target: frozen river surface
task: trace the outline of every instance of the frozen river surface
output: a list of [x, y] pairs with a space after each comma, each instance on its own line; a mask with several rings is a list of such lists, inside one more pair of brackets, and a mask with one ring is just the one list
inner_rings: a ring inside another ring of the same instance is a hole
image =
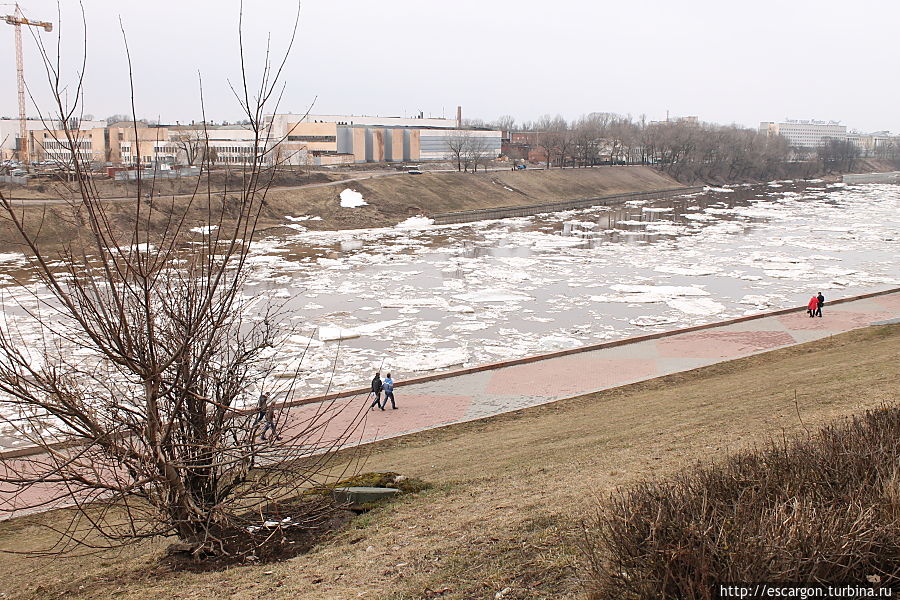
[[[413, 218], [408, 227], [334, 232], [305, 232], [260, 243], [254, 250], [253, 275], [247, 294], [283, 297], [297, 334], [283, 351], [285, 372], [299, 367], [308, 395], [322, 393], [334, 369], [333, 389], [366, 386], [374, 368], [392, 371], [399, 380], [424, 373], [486, 363], [687, 326], [803, 304], [820, 289], [830, 299], [900, 286], [900, 186], [870, 185], [849, 187], [815, 182], [775, 182], [761, 186], [711, 189], [706, 193], [656, 202], [449, 226], [428, 226]], [[301, 231], [303, 214], [286, 219]]]
[[[298, 233], [254, 243], [246, 297], [263, 301], [269, 297], [285, 303], [286, 320], [295, 332], [278, 352], [278, 377], [299, 371], [303, 396], [322, 394], [334, 374], [330, 391], [365, 386], [378, 366], [401, 380], [427, 373], [508, 359], [800, 305], [820, 289], [830, 299], [900, 286], [900, 186], [870, 185], [847, 187], [813, 181], [711, 189], [706, 193], [658, 201], [451, 226], [428, 226], [424, 219], [413, 219], [395, 228], [330, 232], [305, 232], [304, 221], [316, 215], [288, 215], [284, 222]], [[11, 269], [16, 256], [5, 255]]]

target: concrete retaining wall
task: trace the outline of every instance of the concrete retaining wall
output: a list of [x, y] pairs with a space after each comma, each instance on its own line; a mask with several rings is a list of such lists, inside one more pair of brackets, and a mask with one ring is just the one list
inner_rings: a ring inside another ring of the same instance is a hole
[[538, 214], [593, 207], [594, 206], [618, 204], [628, 200], [654, 200], [679, 195], [700, 192], [704, 187], [681, 187], [675, 188], [643, 192], [634, 192], [589, 198], [549, 203], [510, 207], [503, 207], [438, 214], [431, 216], [438, 225], [472, 222], [482, 220], [529, 216]]

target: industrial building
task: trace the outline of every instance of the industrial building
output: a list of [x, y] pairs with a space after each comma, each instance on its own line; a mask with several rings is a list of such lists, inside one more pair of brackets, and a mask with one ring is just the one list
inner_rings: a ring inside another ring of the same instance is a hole
[[[244, 125], [152, 125], [147, 123], [90, 121], [69, 124], [78, 133], [77, 152], [82, 160], [98, 165], [152, 166], [159, 165], [194, 165], [205, 161], [218, 166], [249, 164], [255, 153], [264, 164], [296, 165], [330, 165], [375, 162], [417, 162], [449, 159], [452, 138], [463, 136], [477, 142], [483, 155], [495, 157], [500, 155], [502, 131], [460, 127], [460, 119], [381, 117], [342, 115], [298, 115], [288, 113], [266, 116], [264, 138], [255, 144], [253, 131]], [[65, 164], [71, 160], [71, 153], [60, 123], [28, 120], [29, 153], [33, 161], [55, 161]], [[18, 119], [0, 120], [0, 135], [2, 158], [17, 157], [20, 144]]]
[[307, 163], [319, 165], [376, 162], [414, 162], [434, 160], [446, 160], [450, 155], [450, 140], [454, 137], [464, 136], [479, 139], [487, 155], [500, 156], [502, 132], [496, 130], [463, 128], [459, 113], [457, 119], [415, 117], [411, 118], [344, 115], [296, 115], [287, 113], [272, 115], [267, 122], [271, 124], [271, 137], [283, 144], [295, 144], [287, 152], [308, 153]]

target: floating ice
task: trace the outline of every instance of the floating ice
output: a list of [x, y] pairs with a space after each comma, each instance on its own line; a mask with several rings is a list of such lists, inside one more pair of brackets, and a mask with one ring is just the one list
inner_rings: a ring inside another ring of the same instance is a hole
[[709, 292], [697, 287], [689, 286], [664, 286], [615, 284], [609, 287], [610, 289], [624, 293], [631, 294], [648, 294], [659, 295], [663, 297], [680, 296], [708, 296]]
[[457, 305], [448, 307], [449, 312], [464, 313], [474, 313], [475, 311], [473, 307], [465, 305]]
[[712, 275], [721, 272], [721, 268], [716, 266], [688, 265], [690, 266], [664, 265], [659, 265], [653, 268], [657, 272], [679, 275], [694, 276]]
[[363, 198], [362, 194], [349, 188], [345, 188], [340, 194], [340, 206], [344, 208], [354, 208], [369, 205]]
[[346, 328], [335, 326], [323, 326], [319, 328], [319, 339], [322, 341], [333, 341], [357, 338], [366, 335], [371, 335], [385, 329], [392, 328], [404, 322], [403, 318], [398, 320], [391, 320], [362, 325], [350, 328]]
[[454, 295], [453, 298], [464, 301], [480, 303], [509, 302], [517, 302], [533, 300], [533, 297], [522, 293], [500, 289], [486, 289], [464, 294]]
[[457, 347], [405, 354], [399, 354], [390, 360], [391, 366], [395, 371], [428, 371], [446, 368], [464, 363], [468, 360], [469, 354], [465, 348]]
[[361, 336], [360, 332], [352, 328], [344, 328], [333, 326], [324, 326], [319, 328], [318, 334], [321, 341], [336, 341], [357, 338]]
[[448, 330], [456, 332], [472, 332], [486, 329], [490, 326], [488, 323], [477, 321], [462, 321], [448, 326]]
[[685, 226], [676, 224], [666, 221], [662, 221], [658, 222], [650, 222], [645, 225], [648, 232], [660, 234], [673, 235], [679, 234], [688, 230]]
[[574, 348], [583, 344], [583, 341], [571, 337], [556, 335], [549, 335], [547, 336], [541, 336], [539, 343], [539, 348], [545, 351], [560, 350]]
[[726, 187], [717, 187], [708, 186], [704, 187], [704, 192], [732, 193], [734, 190], [730, 188]]
[[443, 298], [438, 297], [422, 298], [406, 298], [399, 297], [395, 298], [389, 298], [378, 300], [383, 308], [433, 307], [447, 309], [449, 303]]
[[675, 298], [666, 300], [666, 304], [672, 308], [688, 314], [701, 315], [712, 315], [717, 314], [725, 310], [725, 305], [707, 298]]
[[676, 323], [677, 319], [673, 317], [659, 315], [659, 316], [648, 315], [629, 320], [630, 324], [641, 327], [651, 327], [669, 324]]

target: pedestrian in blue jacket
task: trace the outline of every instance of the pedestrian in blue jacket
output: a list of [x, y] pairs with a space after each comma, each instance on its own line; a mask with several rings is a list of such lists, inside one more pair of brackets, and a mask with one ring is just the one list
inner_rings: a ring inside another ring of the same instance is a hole
[[384, 403], [379, 407], [383, 410], [385, 406], [386, 407], [388, 399], [391, 401], [392, 409], [396, 409], [393, 388], [394, 390], [394, 382], [389, 372], [382, 383], [382, 388], [384, 392]]

